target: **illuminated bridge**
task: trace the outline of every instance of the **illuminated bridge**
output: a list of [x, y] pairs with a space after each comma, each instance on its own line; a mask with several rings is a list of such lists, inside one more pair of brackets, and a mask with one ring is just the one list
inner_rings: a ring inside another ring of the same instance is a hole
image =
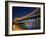
[[16, 21], [25, 20], [33, 17], [40, 16], [40, 12], [39, 8], [35, 9], [34, 11], [27, 15], [19, 18], [15, 18], [14, 21], [15, 21], [18, 20]]
[[[16, 18], [14, 20], [15, 25], [18, 25], [16, 27], [18, 27], [17, 31], [19, 29], [24, 28], [24, 29], [39, 29], [40, 28], [40, 8], [38, 8], [33, 11], [25, 16], [19, 18]], [[36, 18], [34, 19], [34, 18]], [[32, 21], [32, 20], [34, 20]], [[26, 20], [26, 21], [25, 21]], [[20, 27], [20, 28], [19, 28]]]

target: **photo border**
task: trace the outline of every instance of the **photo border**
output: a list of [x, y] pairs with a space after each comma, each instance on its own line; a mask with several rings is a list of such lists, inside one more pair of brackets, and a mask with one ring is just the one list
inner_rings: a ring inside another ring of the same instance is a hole
[[[24, 35], [29, 35], [40, 34], [45, 34], [45, 3], [35, 2], [28, 2], [16, 1], [5, 1], [5, 36], [13, 36]], [[43, 13], [44, 11], [43, 16], [43, 24], [44, 24], [43, 28], [43, 32], [41, 33], [32, 33], [20, 34], [13, 34], [9, 35], [8, 32], [8, 2], [12, 2], [10, 3], [14, 2], [15, 4], [15, 2], [20, 3], [27, 3], [31, 4], [29, 3], [36, 4], [43, 4]]]

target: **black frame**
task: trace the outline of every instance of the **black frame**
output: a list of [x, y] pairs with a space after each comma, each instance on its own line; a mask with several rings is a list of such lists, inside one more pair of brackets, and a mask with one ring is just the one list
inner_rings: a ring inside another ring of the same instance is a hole
[[[5, 36], [13, 36], [24, 35], [29, 35], [40, 34], [45, 34], [45, 3], [35, 2], [28, 2], [16, 1], [5, 1]], [[21, 34], [15, 34], [9, 35], [8, 32], [8, 2], [12, 2], [16, 3], [14, 2], [23, 3], [27, 3], [31, 4], [29, 3], [36, 4], [43, 4], [43, 13], [44, 11], [43, 18], [44, 16], [43, 20], [44, 20], [43, 24], [44, 22], [43, 33], [33, 33]]]

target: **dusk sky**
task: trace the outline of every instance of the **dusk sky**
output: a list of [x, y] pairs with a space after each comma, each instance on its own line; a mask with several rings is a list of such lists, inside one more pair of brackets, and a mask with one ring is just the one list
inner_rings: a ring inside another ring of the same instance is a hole
[[37, 8], [33, 7], [12, 7], [12, 19], [14, 20], [15, 17], [22, 17], [30, 13]]

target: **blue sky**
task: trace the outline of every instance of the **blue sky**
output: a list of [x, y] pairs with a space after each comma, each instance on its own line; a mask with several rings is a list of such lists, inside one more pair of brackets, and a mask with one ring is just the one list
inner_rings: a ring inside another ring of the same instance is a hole
[[30, 13], [36, 9], [35, 7], [15, 7], [17, 6], [14, 7], [13, 5], [12, 10], [12, 19], [14, 20], [15, 17], [22, 17]]

